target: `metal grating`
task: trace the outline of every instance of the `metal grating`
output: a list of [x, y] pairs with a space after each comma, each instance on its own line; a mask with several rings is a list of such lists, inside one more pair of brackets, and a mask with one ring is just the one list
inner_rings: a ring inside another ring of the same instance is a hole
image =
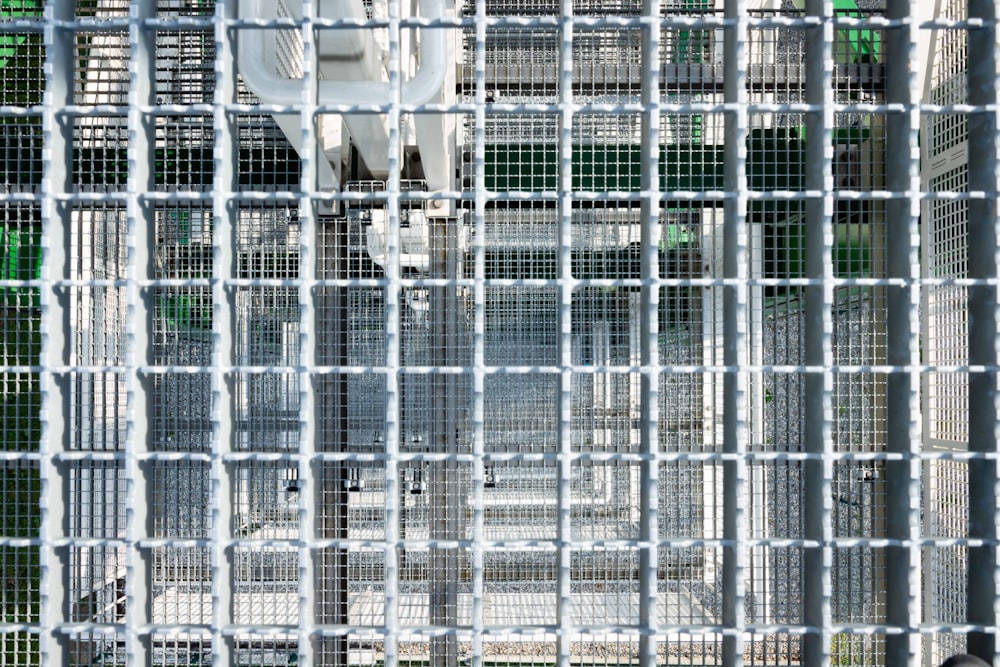
[[[995, 662], [997, 511], [997, 246], [996, 2], [846, 2], [466, 0], [437, 14], [439, 3], [355, 2], [348, 21], [322, 15], [349, 4], [258, 0], [2, 0], [0, 14], [2, 393], [0, 655], [3, 664], [147, 665], [770, 664], [933, 665], [968, 650]], [[376, 87], [336, 77], [355, 46], [371, 44]], [[292, 84], [292, 97], [257, 87], [246, 57], [247, 44], [263, 44], [265, 71]], [[444, 33], [444, 82], [428, 97], [406, 85], [424, 75]]]
[[[923, 203], [929, 222], [923, 229], [923, 248], [929, 257], [922, 270], [923, 277], [942, 281], [927, 288], [923, 329], [929, 364], [939, 367], [961, 367], [970, 363], [970, 298], [974, 289], [954, 282], [974, 275], [970, 270], [970, 242], [976, 235], [972, 225], [973, 210], [965, 200], [947, 197]], [[960, 372], [930, 372], [923, 378], [924, 424], [928, 444], [936, 450], [945, 452], [968, 451], [977, 448], [971, 436], [970, 373]], [[970, 473], [976, 464], [960, 460], [930, 460], [924, 466], [924, 492], [925, 498], [924, 529], [930, 538], [943, 539], [968, 535], [972, 529]], [[927, 165], [923, 175], [923, 185], [929, 192], [966, 193], [974, 186], [970, 176], [970, 114], [947, 112], [926, 117], [923, 128], [929, 141], [922, 156]], [[953, 545], [936, 545], [925, 552], [924, 594], [931, 600], [924, 612], [925, 622], [948, 624], [968, 617], [970, 598], [970, 549], [961, 543]], [[930, 102], [947, 107], [971, 102], [969, 90], [974, 83], [964, 72], [968, 58], [968, 35], [961, 31], [943, 30], [935, 33], [931, 48], [932, 60], [927, 74]], [[961, 633], [945, 630], [929, 635], [925, 644], [933, 660], [974, 649], [974, 643]], [[942, 18], [957, 20], [968, 18], [970, 9], [959, 3], [945, 3], [941, 9]]]

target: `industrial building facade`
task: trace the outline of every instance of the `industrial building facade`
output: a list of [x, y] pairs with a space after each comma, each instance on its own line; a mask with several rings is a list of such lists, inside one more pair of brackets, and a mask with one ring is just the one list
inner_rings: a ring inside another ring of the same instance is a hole
[[0, 0], [2, 386], [0, 655], [5, 664], [94, 665], [823, 664], [932, 665], [965, 650], [997, 660], [998, 423], [998, 35], [995, 2], [672, 0], [75, 0]]

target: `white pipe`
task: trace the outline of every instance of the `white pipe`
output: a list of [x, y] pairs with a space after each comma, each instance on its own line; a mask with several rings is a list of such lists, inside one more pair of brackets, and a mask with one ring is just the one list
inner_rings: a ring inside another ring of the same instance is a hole
[[[349, 66], [340, 66], [341, 77], [317, 80], [318, 103], [322, 105], [383, 106], [390, 104], [389, 82], [376, 79], [380, 74], [374, 55], [375, 45], [370, 33], [355, 29], [335, 31], [337, 35], [318, 40], [322, 59], [327, 56], [349, 62]], [[273, 31], [253, 28], [238, 31], [236, 40], [239, 69], [246, 85], [264, 104], [295, 105], [303, 100], [303, 83], [301, 79], [291, 79], [278, 74], [274, 66], [277, 48]], [[401, 103], [414, 106], [440, 101], [440, 92], [446, 80], [448, 57], [446, 37], [443, 30], [426, 30], [421, 42], [420, 66], [411, 78], [401, 83]], [[343, 119], [366, 166], [375, 177], [385, 176], [388, 170], [388, 134], [383, 117], [378, 115], [346, 113]], [[242, 18], [276, 18], [278, 0], [240, 0], [239, 11]], [[420, 14], [428, 18], [441, 18], [444, 14], [444, 0], [419, 0]], [[342, 2], [336, 4], [340, 17], [363, 19], [365, 15], [360, 2]], [[338, 181], [332, 169], [319, 165], [320, 187], [338, 189]], [[289, 133], [283, 125], [283, 131], [297, 151], [302, 148], [301, 132]], [[296, 18], [294, 8], [290, 12]]]
[[[239, 69], [246, 85], [266, 104], [295, 105], [302, 101], [303, 85], [301, 80], [285, 78], [265, 67], [262, 55], [265, 51], [265, 30], [253, 28], [237, 31], [237, 46]], [[431, 102], [443, 86], [447, 67], [447, 53], [444, 30], [431, 30], [421, 41], [421, 64], [412, 77], [401, 84], [401, 100], [403, 104], [417, 106]], [[322, 105], [382, 106], [389, 105], [390, 96], [389, 83], [385, 81], [350, 81], [318, 80], [318, 102]], [[444, 13], [444, 0], [420, 0], [421, 15], [432, 20], [442, 18]], [[240, 0], [240, 17], [245, 18], [261, 18], [263, 0]]]

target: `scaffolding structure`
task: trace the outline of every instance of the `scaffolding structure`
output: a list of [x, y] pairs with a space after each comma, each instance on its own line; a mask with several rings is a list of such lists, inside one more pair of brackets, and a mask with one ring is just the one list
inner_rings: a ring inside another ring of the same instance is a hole
[[903, 2], [700, 0], [365, 1], [220, 0], [0, 0], [0, 171], [3, 419], [0, 655], [4, 664], [148, 665], [769, 664], [935, 665], [958, 651], [1000, 659], [997, 626], [997, 269], [997, 3], [947, 1], [926, 9]]

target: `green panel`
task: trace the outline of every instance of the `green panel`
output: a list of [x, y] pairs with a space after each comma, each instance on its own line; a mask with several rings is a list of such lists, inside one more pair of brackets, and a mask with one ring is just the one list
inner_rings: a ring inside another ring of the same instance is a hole
[[[495, 191], [556, 191], [558, 184], [558, 147], [554, 144], [489, 144], [485, 146], [485, 188]], [[591, 144], [574, 146], [572, 160], [572, 188], [578, 191], [637, 192], [641, 183], [641, 151], [637, 145], [615, 145]], [[756, 191], [802, 189], [804, 142], [772, 132], [755, 132], [747, 141], [747, 175], [749, 188]], [[700, 144], [671, 144], [661, 148], [661, 189], [668, 191], [702, 191], [723, 189], [724, 147]], [[268, 186], [298, 188], [299, 158], [289, 147], [277, 148], [265, 155], [262, 149], [240, 147], [239, 178], [241, 185], [256, 187]], [[158, 185], [211, 186], [214, 158], [211, 147], [155, 149], [155, 178]], [[78, 169], [75, 176], [83, 185], [123, 182], [127, 178], [128, 158], [125, 148], [88, 148], [75, 150], [74, 163], [80, 165], [101, 165], [101, 169]], [[3, 177], [10, 184], [37, 185], [41, 174], [41, 143], [19, 135], [17, 140], [6, 141], [0, 160], [3, 164]], [[19, 133], [39, 134], [39, 128], [17, 128]], [[272, 169], [258, 168], [269, 162]]]
[[16, 52], [17, 46], [24, 42], [26, 38], [24, 36], [7, 34], [0, 34], [0, 68], [4, 68], [9, 60]]
[[[846, 52], [835, 54], [841, 56], [849, 54], [851, 59], [854, 63], [873, 63], [878, 62], [880, 55], [880, 46], [881, 36], [879, 31], [870, 29], [846, 29], [838, 31], [838, 39], [842, 42], [846, 41], [848, 48]], [[833, 0], [833, 8], [837, 16], [852, 18], [863, 18], [868, 15], [861, 12], [855, 0]], [[805, 0], [793, 0], [795, 7], [800, 10], [805, 10]]]
[[[0, 242], [2, 249], [0, 256], [0, 280], [28, 280], [40, 278], [41, 266], [41, 233], [39, 228], [27, 227], [10, 227], [0, 228]], [[0, 289], [3, 295], [3, 308], [8, 309], [35, 309], [39, 307], [39, 293], [37, 287], [5, 287]]]
[[[490, 144], [485, 147], [485, 187], [494, 191], [556, 191], [558, 186], [558, 150], [555, 144]], [[637, 192], [641, 183], [641, 151], [638, 145], [585, 144], [574, 146], [572, 152], [572, 188], [578, 191], [621, 192]], [[804, 143], [796, 138], [770, 131], [755, 131], [747, 140], [747, 178], [750, 189], [755, 191], [800, 190], [803, 184]], [[723, 190], [724, 147], [699, 144], [671, 144], [661, 148], [661, 189], [668, 191], [698, 191]]]
[[[240, 186], [256, 188], [298, 189], [300, 182], [300, 161], [298, 156], [287, 144], [268, 149], [244, 146], [239, 149], [238, 179]], [[39, 186], [41, 177], [41, 127], [22, 125], [13, 126], [0, 123], [1, 139], [5, 139], [0, 155], [0, 179], [11, 185]], [[156, 148], [154, 154], [155, 182], [159, 185], [188, 188], [209, 187], [213, 184], [214, 157], [210, 146], [185, 148]], [[74, 179], [77, 185], [101, 185], [126, 183], [128, 173], [128, 157], [126, 148], [74, 148]]]
[[[40, 415], [41, 397], [38, 372], [6, 370], [0, 377], [0, 451], [37, 452], [41, 429]], [[41, 483], [37, 464], [12, 459], [0, 465], [0, 494], [5, 498], [0, 508], [0, 533], [4, 538], [33, 539], [39, 536]], [[38, 367], [40, 340], [38, 324], [39, 291], [37, 287], [1, 287], [0, 306], [3, 310], [3, 325], [0, 340], [0, 358], [5, 366]], [[0, 621], [12, 624], [37, 624], [39, 620], [40, 561], [38, 547], [5, 545], [0, 548], [0, 575], [4, 583], [4, 593], [0, 602]], [[0, 105], [29, 106], [41, 101], [41, 39], [39, 35], [1, 35], [0, 40], [0, 63], [4, 84], [0, 89]], [[18, 206], [10, 203], [0, 218], [0, 280], [28, 280], [40, 277], [41, 243], [40, 230], [31, 215], [19, 216], [13, 212]], [[0, 159], [14, 157], [13, 161], [4, 165], [5, 171], [35, 170], [40, 174], [40, 153], [37, 162], [33, 159], [32, 138], [20, 133], [38, 119], [6, 117], [0, 123], [0, 136], [5, 149]], [[6, 634], [0, 654], [0, 663], [14, 665], [37, 665], [40, 658], [38, 638], [23, 632]], [[35, 3], [4, 0], [0, 4], [0, 14], [5, 18], [38, 16]], [[27, 138], [28, 150], [23, 150], [22, 138]], [[39, 151], [41, 142], [39, 132], [35, 135]]]
[[[835, 276], [842, 278], [854, 278], [869, 277], [871, 273], [871, 264], [870, 230], [868, 224], [835, 224], [834, 229], [834, 241], [832, 252]], [[805, 276], [805, 229], [803, 223], [797, 222], [790, 224], [765, 227], [765, 252], [772, 252], [772, 262], [764, 262], [769, 268], [775, 265], [781, 269], [765, 277], [784, 278], [800, 278]]]
[[[27, 107], [41, 104], [44, 87], [43, 67], [44, 59], [44, 48], [41, 34], [20, 35], [7, 34], [0, 36], [0, 67], [3, 83], [0, 87], [0, 105]], [[7, 124], [25, 121], [15, 117], [5, 117], [2, 123]]]
[[25, 119], [8, 117], [0, 121], [0, 159], [0, 181], [11, 186], [39, 186], [41, 181], [42, 165], [41, 157], [43, 138], [41, 125], [18, 122]]
[[203, 332], [211, 332], [212, 324], [212, 310], [211, 295], [203, 291], [178, 290], [183, 293], [172, 292], [158, 296], [155, 316], [157, 320], [165, 323], [168, 331], [184, 333]]
[[[34, 0], [0, 0], [0, 19], [33, 18], [41, 18], [43, 13], [41, 3]], [[42, 40], [40, 34], [35, 34], [30, 37], [22, 34], [2, 33], [0, 37], [0, 69], [5, 68], [10, 60], [16, 56], [19, 47], [30, 40], [40, 44]], [[39, 79], [41, 73], [39, 68]]]
[[861, 126], [839, 127], [833, 130], [833, 142], [835, 145], [858, 144], [868, 140], [871, 136], [871, 132], [870, 128]]

